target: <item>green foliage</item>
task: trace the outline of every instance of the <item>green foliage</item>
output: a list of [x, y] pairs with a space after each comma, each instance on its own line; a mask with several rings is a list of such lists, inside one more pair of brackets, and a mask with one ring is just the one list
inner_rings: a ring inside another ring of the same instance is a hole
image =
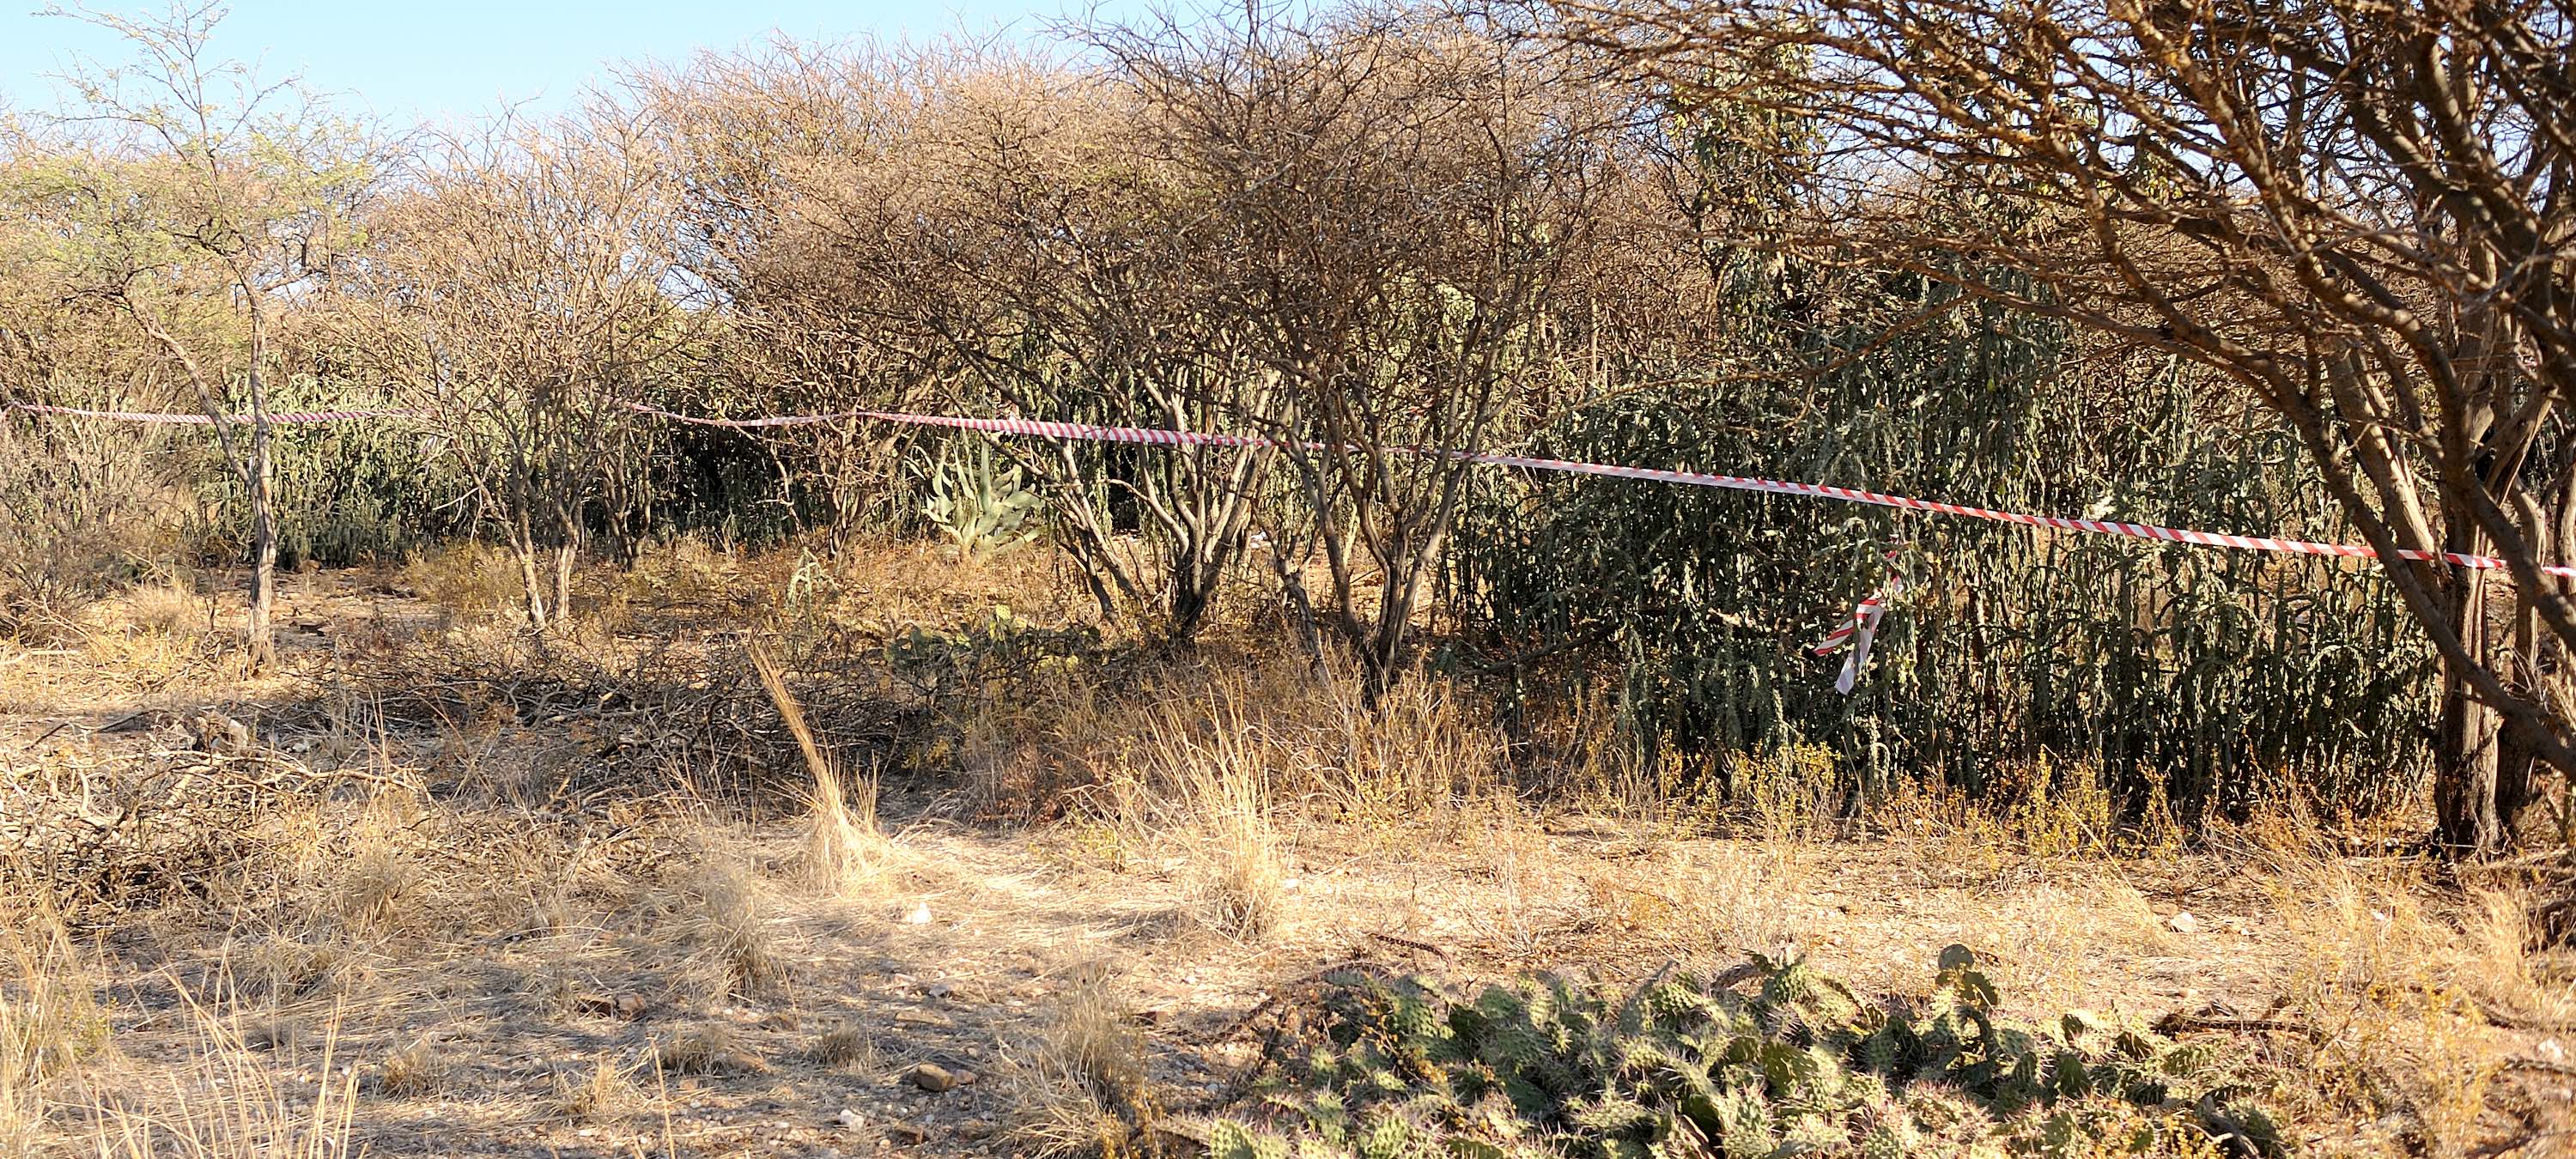
[[988, 619], [947, 630], [911, 624], [891, 636], [886, 645], [887, 664], [894, 674], [936, 700], [958, 692], [986, 692], [997, 686], [1021, 681], [1047, 670], [1080, 664], [1097, 656], [1101, 644], [1097, 630], [1086, 624], [1051, 630], [1017, 617], [1007, 605], [997, 605]]
[[930, 474], [929, 494], [922, 511], [929, 521], [962, 548], [975, 553], [987, 553], [1030, 541], [1039, 533], [1035, 518], [1043, 502], [1024, 482], [1022, 470], [1016, 465], [997, 465], [989, 440], [976, 440], [971, 453], [943, 458]]
[[[2237, 808], [2294, 786], [2359, 812], [2406, 800], [2426, 768], [2423, 720], [2430, 655], [2377, 571], [2338, 563], [2007, 527], [1849, 505], [1575, 476], [1495, 479], [1460, 527], [1456, 585], [1494, 649], [1573, 658], [1562, 670], [1577, 685], [1604, 666], [1621, 673], [1623, 710], [1649, 760], [1735, 791], [1726, 757], [1818, 743], [1833, 751], [1849, 786], [1883, 791], [1901, 777], [1928, 777], [1980, 791], [1996, 770], [2047, 756], [2099, 769], [2133, 808], [2159, 785], [2184, 812]], [[1538, 435], [1533, 454], [1825, 482], [2018, 510], [2320, 539], [2345, 535], [2287, 432], [2245, 417], [2203, 414], [2194, 385], [2170, 368], [2139, 389], [2089, 377], [2059, 324], [1989, 306], [1960, 303], [1912, 278], [1830, 288], [1846, 321], [1782, 343], [1786, 362], [1843, 365], [1814, 379], [1680, 386], [1586, 404]], [[1888, 577], [1888, 545], [1901, 544], [1909, 591], [1890, 615], [1854, 696], [1832, 690], [1840, 656], [1813, 658], [1804, 648]], [[1927, 310], [1944, 320], [1890, 333], [1885, 322]]]
[[[471, 488], [455, 456], [444, 454], [438, 439], [412, 420], [273, 426], [270, 448], [281, 566], [291, 567], [304, 560], [334, 566], [401, 555], [471, 528], [465, 500]], [[224, 472], [211, 435], [192, 431], [205, 461], [191, 473], [200, 481], [210, 537], [236, 556], [247, 551], [250, 516], [237, 479]], [[299, 379], [272, 386], [267, 404], [272, 411], [381, 408], [393, 404], [351, 391], [346, 384]]]
[[[2097, 770], [2131, 811], [2167, 799], [2188, 818], [2298, 793], [2358, 813], [2407, 801], [2426, 773], [2431, 653], [2375, 567], [2037, 530], [1829, 502], [1564, 475], [1487, 477], [1459, 526], [1451, 576], [1472, 641], [1562, 685], [1521, 683], [1522, 693], [1586, 698], [1609, 670], [1643, 765], [1664, 785], [1700, 781], [1745, 804], [1742, 770], [1815, 745], [1834, 755], [1826, 780], [1805, 792], [1835, 808], [1913, 777], [1984, 791], [1998, 771], [2044, 763]], [[1812, 127], [1758, 99], [1674, 105], [1669, 132], [1690, 146], [1682, 189], [1690, 218], [1717, 222], [1699, 249], [1717, 299], [1702, 331], [1615, 357], [1592, 370], [1594, 395], [1556, 413], [1529, 438], [1533, 455], [1830, 483], [2005, 509], [2315, 539], [2351, 536], [2290, 431], [2264, 417], [2212, 406], [2230, 392], [2144, 357], [2084, 346], [2067, 324], [1853, 256], [1754, 242], [1811, 194]], [[1832, 689], [1841, 656], [1813, 657], [1805, 648], [1887, 580], [1891, 545], [1908, 582], [1853, 696]], [[2005, 189], [1960, 195], [1946, 208], [1967, 235], [2009, 227], [2026, 212]], [[2046, 301], [2047, 290], [2001, 270], [1952, 270], [2003, 297]]]
[[1252, 1105], [1215, 1127], [1209, 1142], [1217, 1159], [1304, 1155], [1497, 1159], [1860, 1156], [2282, 1155], [2283, 1143], [2240, 1072], [2205, 1049], [2090, 1013], [2069, 1013], [2050, 1026], [2027, 1026], [1999, 1016], [1997, 989], [1967, 949], [1945, 949], [1931, 995], [1918, 1002], [1869, 1003], [1799, 960], [1756, 957], [1732, 984], [1664, 977], [1622, 994], [1547, 975], [1460, 998], [1429, 982], [1348, 972], [1335, 978], [1304, 1033], [1275, 1041]]

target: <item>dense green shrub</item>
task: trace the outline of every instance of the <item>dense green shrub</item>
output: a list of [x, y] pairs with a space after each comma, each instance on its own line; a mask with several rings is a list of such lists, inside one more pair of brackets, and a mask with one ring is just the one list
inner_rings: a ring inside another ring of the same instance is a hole
[[[330, 567], [402, 555], [479, 530], [486, 513], [461, 460], [427, 424], [401, 417], [373, 421], [276, 426], [271, 443], [282, 564], [292, 567], [304, 559]], [[620, 551], [656, 534], [708, 531], [736, 541], [769, 542], [785, 537], [809, 519], [823, 519], [815, 463], [781, 455], [754, 435], [722, 429], [656, 422], [639, 426], [625, 452], [634, 463], [591, 508], [592, 532]], [[225, 470], [212, 436], [199, 428], [180, 428], [184, 476], [198, 480], [203, 520], [199, 536], [220, 560], [235, 559], [248, 551], [248, 508]], [[280, 386], [268, 403], [272, 409], [401, 409], [345, 380], [297, 379]]]
[[2178, 1043], [2116, 1019], [2074, 1012], [2043, 1028], [1999, 1017], [1997, 991], [1967, 949], [1945, 949], [1932, 995], [1920, 1002], [1868, 1003], [1800, 961], [1757, 958], [1728, 984], [1662, 977], [1626, 994], [1547, 975], [1462, 998], [1420, 979], [1392, 980], [1353, 970], [1336, 977], [1303, 1031], [1276, 1039], [1254, 1107], [1216, 1123], [1208, 1138], [1215, 1159], [1303, 1156], [1660, 1159], [1818, 1155], [1859, 1157], [2168, 1154], [2281, 1155], [2284, 1146], [2241, 1069], [2204, 1044]]
[[[1552, 669], [1579, 684], [1603, 668], [1618, 674], [1625, 716], [1647, 754], [1697, 776], [1721, 777], [1727, 754], [1825, 744], [1858, 789], [1924, 775], [1976, 790], [1998, 769], [2050, 755], [2062, 766], [2099, 768], [2137, 804], [2159, 785], [2183, 808], [2233, 808], [2296, 785], [2337, 806], [2367, 811], [2405, 798], [2425, 769], [2428, 654], [2376, 569], [2344, 563], [2031, 530], [1854, 505], [1578, 476], [1495, 478], [1461, 529], [1456, 569], [1466, 625], [1497, 653], [1572, 658]], [[2285, 433], [2249, 417], [2203, 414], [2192, 384], [2169, 367], [2089, 374], [2058, 325], [1986, 305], [1955, 308], [1917, 281], [1892, 277], [1876, 287], [1882, 317], [1947, 308], [1941, 322], [1888, 336], [1880, 324], [1809, 328], [1775, 357], [1837, 368], [1816, 377], [1669, 387], [1582, 405], [1535, 437], [1534, 454], [1830, 483], [2017, 510], [2321, 539], [2346, 535]], [[1869, 670], [1849, 698], [1831, 687], [1839, 657], [1813, 658], [1805, 648], [1887, 578], [1891, 544], [1911, 589], [1888, 619]]]
[[[281, 565], [292, 569], [303, 561], [332, 566], [396, 556], [469, 529], [475, 516], [468, 483], [456, 463], [418, 422], [395, 418], [370, 421], [274, 425], [270, 445]], [[222, 563], [248, 557], [249, 509], [239, 483], [225, 465], [213, 432], [203, 427], [174, 428], [174, 452], [184, 463], [185, 477], [197, 481], [200, 511], [199, 542]], [[296, 378], [274, 384], [266, 404], [271, 411], [366, 409], [395, 409], [398, 405], [353, 388], [348, 382]]]

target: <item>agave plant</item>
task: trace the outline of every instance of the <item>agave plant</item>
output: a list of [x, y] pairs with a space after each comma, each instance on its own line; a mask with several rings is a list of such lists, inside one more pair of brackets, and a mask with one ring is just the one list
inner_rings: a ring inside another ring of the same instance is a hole
[[956, 543], [970, 553], [985, 554], [1027, 542], [1040, 532], [1036, 515], [1043, 500], [1025, 484], [1021, 469], [1015, 465], [997, 465], [990, 443], [978, 441], [972, 455], [944, 456], [930, 476], [930, 496], [924, 503], [924, 515]]

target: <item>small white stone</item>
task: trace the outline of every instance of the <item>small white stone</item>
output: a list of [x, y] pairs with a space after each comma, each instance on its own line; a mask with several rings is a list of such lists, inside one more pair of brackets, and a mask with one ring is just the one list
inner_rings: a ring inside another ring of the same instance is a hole
[[904, 918], [905, 924], [918, 925], [929, 925], [932, 921], [932, 912], [926, 901], [918, 904]]
[[2189, 934], [2197, 932], [2200, 928], [2200, 920], [2187, 911], [2180, 911], [2167, 921], [2171, 929], [2178, 933]]

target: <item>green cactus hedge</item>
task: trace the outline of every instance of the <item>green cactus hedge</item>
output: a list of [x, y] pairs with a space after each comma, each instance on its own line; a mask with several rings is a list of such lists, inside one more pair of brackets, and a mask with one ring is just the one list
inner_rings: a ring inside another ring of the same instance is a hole
[[2179, 1043], [2093, 1014], [2066, 1014], [2053, 1028], [2017, 1025], [1996, 1015], [1997, 993], [1969, 950], [1944, 950], [1934, 992], [1923, 1002], [1871, 1004], [1799, 960], [1756, 959], [1715, 984], [1665, 977], [1624, 995], [1546, 975], [1462, 999], [1424, 980], [1339, 973], [1302, 1026], [1273, 1040], [1267, 1071], [1242, 1104], [1205, 1134], [1212, 1159], [1574, 1159], [1679, 1159], [1683, 1157], [1912, 1156], [2280, 1155], [2284, 1147], [2242, 1070], [2205, 1045]]

